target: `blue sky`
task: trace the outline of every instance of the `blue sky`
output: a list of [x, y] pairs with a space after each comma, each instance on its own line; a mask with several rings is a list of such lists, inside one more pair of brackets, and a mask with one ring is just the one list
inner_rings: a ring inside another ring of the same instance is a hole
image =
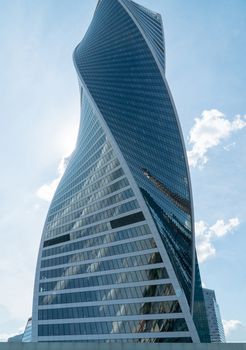
[[[90, 22], [97, 1], [65, 0], [44, 0], [40, 1], [24, 0], [1, 0], [0, 21], [1, 25], [0, 36], [1, 49], [0, 62], [0, 130], [1, 164], [0, 233], [1, 237], [0, 254], [0, 339], [4, 339], [23, 327], [31, 313], [33, 281], [39, 242], [50, 199], [63, 169], [62, 159], [72, 151], [75, 142], [79, 121], [79, 93], [77, 79], [72, 61], [72, 52], [83, 36]], [[194, 200], [198, 250], [200, 258], [202, 278], [205, 286], [216, 290], [229, 341], [246, 341], [246, 259], [245, 255], [246, 237], [245, 207], [246, 129], [245, 83], [246, 79], [245, 57], [246, 53], [246, 0], [210, 0], [204, 1], [186, 0], [139, 0], [140, 3], [162, 14], [164, 23], [167, 58], [167, 76], [181, 121], [190, 161]]]

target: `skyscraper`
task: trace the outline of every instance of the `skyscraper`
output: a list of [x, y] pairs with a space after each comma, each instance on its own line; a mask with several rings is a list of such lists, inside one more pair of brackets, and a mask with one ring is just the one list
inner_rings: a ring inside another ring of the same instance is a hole
[[[62, 340], [95, 341], [176, 342], [195, 342], [204, 341], [198, 317], [193, 312], [198, 302], [202, 313], [204, 303], [199, 274], [199, 270], [195, 257], [192, 198], [189, 174], [185, 149], [178, 117], [165, 76], [165, 50], [163, 28], [161, 16], [129, 0], [99, 0], [91, 25], [85, 36], [74, 52], [74, 62], [79, 78], [81, 101], [81, 121], [76, 148], [71, 157], [65, 173], [59, 185], [51, 204], [43, 231], [37, 265], [33, 305], [33, 319], [32, 323], [33, 341], [57, 341]], [[203, 333], [208, 333], [208, 327], [205, 319]]]
[[207, 315], [208, 321], [211, 340], [212, 343], [225, 343], [225, 335], [221, 317], [220, 312], [219, 306], [217, 302], [214, 290], [206, 289], [204, 287], [203, 292], [204, 296]]

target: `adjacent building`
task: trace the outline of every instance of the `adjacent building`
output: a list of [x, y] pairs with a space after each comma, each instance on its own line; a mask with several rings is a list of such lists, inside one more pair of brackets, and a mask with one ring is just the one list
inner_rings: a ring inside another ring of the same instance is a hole
[[208, 321], [211, 340], [212, 343], [222, 343], [226, 342], [225, 337], [223, 325], [221, 317], [220, 312], [219, 306], [216, 300], [216, 296], [214, 290], [206, 289], [204, 287], [203, 291], [206, 309]]
[[79, 79], [81, 103], [81, 121], [76, 148], [72, 154], [65, 173], [51, 203], [43, 231], [37, 265], [34, 293], [32, 323], [32, 341], [133, 342], [169, 342], [173, 343], [210, 341], [198, 264], [195, 253], [193, 208], [189, 170], [183, 138], [178, 117], [165, 75], [165, 49], [163, 27], [161, 16], [129, 0], [100, 0], [87, 33], [74, 52], [74, 63]]
[[32, 338], [32, 318], [30, 317], [27, 322], [23, 335], [22, 340], [22, 342], [31, 342]]
[[14, 341], [14, 343], [18, 342], [22, 342], [23, 334], [23, 333], [19, 334], [18, 334], [8, 338], [8, 342], [13, 343]]
[[27, 322], [25, 327], [24, 332], [17, 335], [13, 336], [9, 338], [8, 337], [8, 342], [31, 342], [32, 338], [32, 318], [29, 318]]

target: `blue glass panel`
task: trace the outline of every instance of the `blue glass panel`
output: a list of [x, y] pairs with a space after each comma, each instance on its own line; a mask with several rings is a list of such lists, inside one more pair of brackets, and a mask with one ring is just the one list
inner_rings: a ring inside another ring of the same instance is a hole
[[[187, 301], [191, 304], [192, 298], [193, 244], [191, 208], [188, 174], [182, 139], [168, 87], [146, 42], [133, 20], [119, 1], [105, 0], [99, 3], [92, 22], [84, 38], [75, 51], [74, 58], [78, 70], [123, 154], [151, 212], [182, 287], [187, 297]], [[148, 40], [161, 33], [160, 19], [128, 1], [124, 0], [132, 10], [133, 14], [146, 32], [152, 29]]]

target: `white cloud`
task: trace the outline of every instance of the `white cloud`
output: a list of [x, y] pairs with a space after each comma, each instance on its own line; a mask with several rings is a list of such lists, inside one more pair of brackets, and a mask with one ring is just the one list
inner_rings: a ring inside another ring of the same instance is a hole
[[196, 242], [196, 246], [198, 258], [199, 262], [203, 262], [208, 259], [208, 257], [214, 256], [216, 252], [215, 248], [214, 247], [211, 242], [211, 239], [209, 235], [209, 229], [207, 225], [204, 221], [200, 221], [196, 223], [195, 222]]
[[72, 155], [63, 157], [58, 166], [57, 172], [59, 176], [48, 184], [45, 184], [43, 185], [37, 190], [36, 195], [41, 199], [45, 201], [50, 202], [52, 199], [55, 192], [64, 173], [68, 164], [68, 163], [71, 156]]
[[5, 334], [0, 334], [0, 342], [7, 342], [8, 338], [12, 337], [13, 335], [14, 334], [9, 334], [3, 333]]
[[238, 320], [223, 320], [223, 325], [225, 333], [226, 337], [227, 336], [234, 331], [241, 327], [243, 327], [243, 324]]
[[50, 202], [52, 199], [55, 192], [60, 181], [61, 177], [59, 177], [57, 178], [51, 182], [52, 183], [42, 185], [37, 191], [36, 193], [39, 198], [45, 201]]
[[235, 148], [236, 146], [236, 142], [233, 142], [223, 147], [225, 151], [226, 150], [228, 152]]
[[208, 162], [208, 158], [207, 154], [208, 150], [220, 144], [221, 141], [230, 137], [232, 133], [244, 128], [246, 125], [246, 115], [242, 116], [238, 115], [234, 117], [233, 121], [228, 120], [224, 114], [216, 109], [206, 110], [202, 113], [201, 117], [195, 119], [195, 124], [190, 131], [189, 136], [189, 142], [192, 146], [191, 150], [187, 152], [190, 167], [197, 167], [201, 168]]
[[19, 328], [17, 332], [15, 333], [4, 333], [0, 334], [0, 342], [7, 342], [9, 338], [23, 333], [25, 329], [25, 326], [24, 326], [20, 328]]
[[217, 220], [217, 222], [212, 226], [210, 228], [211, 235], [215, 237], [221, 237], [232, 231], [235, 227], [237, 227], [240, 223], [238, 218], [233, 218], [229, 220], [228, 223], [225, 223], [224, 220]]
[[196, 240], [196, 246], [198, 257], [199, 262], [201, 263], [205, 261], [209, 258], [215, 256], [216, 252], [216, 249], [213, 243], [216, 239], [220, 238], [233, 231], [240, 223], [238, 218], [230, 218], [227, 223], [223, 220], [219, 220], [213, 225], [209, 227], [204, 221], [200, 221], [195, 223]]

